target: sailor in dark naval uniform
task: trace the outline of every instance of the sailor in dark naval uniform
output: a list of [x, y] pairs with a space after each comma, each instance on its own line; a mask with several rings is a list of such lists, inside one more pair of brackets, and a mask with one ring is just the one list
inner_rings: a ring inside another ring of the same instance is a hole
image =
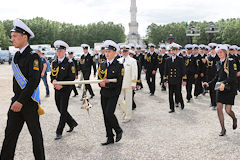
[[146, 72], [146, 77], [147, 83], [149, 87], [150, 91], [150, 96], [153, 96], [155, 92], [155, 86], [156, 74], [158, 66], [158, 58], [157, 58], [158, 56], [156, 52], [155, 51], [154, 52], [155, 46], [156, 45], [152, 44], [147, 45], [149, 46], [149, 51], [146, 56], [144, 70], [145, 74]]
[[184, 109], [184, 104], [181, 92], [181, 85], [186, 85], [186, 68], [184, 64], [185, 63], [184, 59], [180, 56], [176, 56], [178, 52], [178, 45], [174, 43], [170, 45], [170, 50], [171, 57], [170, 57], [166, 59], [164, 75], [164, 81], [165, 79], [164, 85], [166, 86], [168, 82], [169, 92], [169, 99], [170, 109], [169, 113], [171, 113], [175, 112], [174, 100], [173, 99], [173, 94], [175, 94], [175, 97], [181, 105], [181, 109]]
[[[215, 43], [209, 43], [208, 45], [210, 48], [210, 53], [206, 58], [206, 73], [205, 82], [209, 82], [215, 77], [217, 70], [216, 65], [219, 60], [219, 58], [215, 50], [217, 46], [217, 44]], [[214, 88], [215, 88], [215, 83], [211, 83], [208, 88], [209, 90], [210, 98], [211, 102], [210, 107], [213, 107], [213, 110], [216, 110], [217, 106], [216, 101], [216, 92]], [[202, 87], [206, 88], [208, 87], [204, 86]]]
[[[94, 56], [90, 55], [90, 53], [88, 51], [89, 47], [90, 49], [89, 45], [85, 44], [82, 44], [81, 46], [83, 49], [84, 54], [81, 57], [80, 61], [80, 65], [79, 67], [81, 72], [82, 72], [84, 80], [89, 80], [91, 73], [91, 67], [93, 67], [94, 75], [95, 78], [96, 76], [96, 67], [95, 60]], [[90, 84], [86, 84], [85, 87], [86, 85], [86, 90], [88, 90], [91, 96], [90, 98], [92, 98], [96, 95], [93, 92], [92, 88]]]
[[223, 106], [225, 103], [225, 109], [228, 115], [232, 118], [233, 122], [233, 123], [232, 127], [234, 131], [237, 127], [237, 118], [236, 118], [234, 113], [232, 110], [232, 105], [234, 105], [234, 103], [235, 97], [237, 93], [236, 84], [236, 79], [237, 67], [236, 63], [234, 59], [228, 57], [228, 47], [224, 45], [219, 45], [217, 48], [217, 53], [220, 59], [220, 60], [217, 64], [217, 73], [214, 79], [213, 79], [208, 83], [205, 82], [203, 85], [207, 85], [208, 86], [212, 83], [216, 83], [215, 90], [217, 90], [216, 98], [217, 102], [217, 108], [218, 116], [220, 123], [222, 129], [219, 135], [220, 136], [224, 136], [226, 133], [225, 125], [224, 124]]
[[166, 58], [167, 60], [168, 56], [166, 53], [166, 46], [164, 44], [160, 45], [160, 49], [159, 47], [160, 52], [158, 56], [158, 63], [159, 61], [158, 65], [160, 76], [161, 82], [160, 80], [161, 89], [162, 91], [166, 91], [166, 87], [164, 85], [164, 73]]
[[236, 86], [239, 91], [240, 87], [239, 89], [240, 85], [239, 82], [240, 84], [240, 63], [238, 53], [238, 46], [237, 45], [233, 45], [229, 47], [229, 54], [230, 52], [229, 57], [230, 58], [234, 59], [237, 66], [237, 86]]
[[[79, 63], [78, 62], [73, 56], [74, 53], [73, 52], [69, 52], [68, 55], [69, 60], [72, 60], [75, 66], [75, 72], [76, 70], [75, 74], [76, 72], [75, 79], [78, 79], [78, 69], [79, 69], [78, 65]], [[75, 85], [74, 86], [73, 84], [72, 89], [74, 92], [74, 96], [72, 97], [76, 97], [78, 94], [78, 92]]]
[[63, 130], [65, 126], [66, 122], [70, 128], [67, 132], [72, 132], [74, 128], [78, 125], [77, 123], [68, 112], [68, 107], [69, 99], [72, 88], [72, 86], [68, 86], [56, 85], [55, 82], [60, 81], [71, 81], [75, 80], [76, 72], [75, 66], [73, 61], [69, 59], [65, 56], [66, 52], [66, 49], [69, 47], [67, 43], [63, 41], [59, 40], [58, 40], [54, 42], [54, 47], [56, 48], [57, 56], [58, 58], [52, 62], [51, 67], [51, 81], [54, 86], [55, 92], [55, 102], [57, 106], [57, 108], [60, 113], [60, 118], [56, 132], [56, 135], [55, 140], [61, 139], [62, 137]]
[[137, 81], [138, 79], [137, 85], [137, 89], [142, 89], [143, 87], [142, 83], [141, 78], [142, 67], [144, 66], [144, 56], [142, 52], [142, 49], [141, 45], [137, 45], [136, 48], [136, 54], [134, 54], [133, 59], [134, 57], [137, 61], [138, 65], [138, 76]]
[[39, 116], [40, 112], [38, 112], [40, 107], [39, 98], [40, 95], [39, 90], [39, 86], [41, 75], [41, 62], [40, 58], [37, 53], [33, 53], [28, 42], [29, 38], [34, 38], [34, 34], [28, 26], [24, 24], [21, 20], [17, 19], [13, 21], [14, 27], [11, 31], [11, 40], [15, 48], [19, 48], [20, 51], [16, 52], [16, 53], [12, 62], [12, 66], [14, 75], [13, 80], [13, 89], [14, 95], [11, 100], [12, 100], [8, 113], [7, 125], [5, 131], [5, 136], [2, 147], [0, 158], [2, 160], [12, 160], [14, 159], [16, 144], [20, 133], [25, 122], [32, 137], [33, 149], [34, 156], [36, 160], [44, 160], [45, 158], [42, 133], [40, 124], [39, 120]]
[[187, 50], [187, 55], [185, 59], [186, 70], [187, 78], [186, 91], [187, 89], [187, 103], [189, 103], [192, 97], [192, 87], [195, 81], [195, 80], [198, 76], [198, 69], [196, 61], [197, 60], [192, 53], [193, 45], [189, 44], [188, 43], [185, 47]]
[[[98, 79], [102, 79], [103, 80], [99, 85], [101, 88], [100, 95], [101, 93], [101, 104], [103, 112], [104, 119], [104, 123], [106, 128], [106, 133], [107, 141], [101, 144], [104, 145], [108, 145], [114, 143], [114, 135], [113, 130], [115, 131], [116, 135], [116, 142], [120, 141], [122, 137], [123, 131], [119, 125], [118, 121], [114, 113], [115, 111], [119, 96], [121, 92], [122, 87], [122, 83], [124, 72], [123, 64], [120, 63], [116, 58], [117, 54], [116, 52], [118, 47], [116, 43], [111, 40], [106, 40], [104, 43], [106, 51], [105, 55], [106, 55], [107, 60], [100, 64], [98, 72]], [[109, 82], [108, 79], [117, 79], [117, 83]]]
[[100, 52], [98, 56], [98, 64], [103, 63], [101, 62], [106, 61], [105, 51], [105, 47], [103, 46], [102, 45]]

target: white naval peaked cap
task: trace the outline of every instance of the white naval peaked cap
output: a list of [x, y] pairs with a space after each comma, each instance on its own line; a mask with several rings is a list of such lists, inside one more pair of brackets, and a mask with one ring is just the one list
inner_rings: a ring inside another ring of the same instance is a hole
[[192, 44], [186, 44], [185, 47], [185, 49], [192, 49], [193, 48]]
[[65, 49], [65, 51], [68, 47], [69, 49], [69, 45], [65, 42], [61, 40], [56, 40], [54, 43], [54, 47], [57, 49]]
[[155, 45], [152, 43], [150, 43], [149, 42], [148, 47], [154, 47], [155, 49]]
[[215, 43], [209, 43], [208, 46], [212, 49], [213, 49], [217, 47], [217, 44]]
[[200, 43], [199, 48], [204, 49], [207, 47], [203, 44], [201, 44]]
[[228, 47], [226, 45], [221, 44], [217, 45], [216, 50], [216, 51], [220, 50], [224, 50], [228, 51]]
[[120, 50], [126, 51], [130, 50], [131, 47], [128, 45], [124, 44], [120, 46]]
[[186, 50], [184, 49], [182, 49], [182, 52], [186, 52]]
[[205, 49], [208, 50], [212, 49], [208, 46], [206, 45], [205, 45]]
[[10, 31], [12, 32], [16, 32], [24, 34], [26, 34], [30, 37], [28, 38], [34, 38], [35, 36], [31, 29], [23, 22], [21, 20], [17, 19], [16, 18], [13, 22], [14, 28]]
[[227, 44], [223, 44], [226, 45], [228, 48], [232, 45]]
[[233, 45], [228, 48], [230, 49], [237, 50], [238, 48], [238, 46], [237, 45]]
[[192, 47], [193, 49], [198, 48], [200, 47], [196, 44], [193, 44]]
[[119, 48], [118, 46], [114, 41], [110, 40], [106, 40], [105, 42], [104, 40], [104, 45], [106, 50], [112, 50], [116, 51], [120, 49]]
[[129, 50], [129, 53], [135, 55], [135, 52], [131, 50]]
[[91, 47], [87, 44], [81, 44], [81, 46], [83, 49], [87, 49]]

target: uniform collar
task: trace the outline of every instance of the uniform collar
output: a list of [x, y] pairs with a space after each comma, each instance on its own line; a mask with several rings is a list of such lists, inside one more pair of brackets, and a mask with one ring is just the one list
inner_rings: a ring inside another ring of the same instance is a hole
[[221, 60], [220, 58], [220, 63], [223, 64], [225, 60], [226, 59]]
[[172, 63], [176, 58], [176, 56], [171, 56], [172, 60]]
[[58, 57], [58, 63], [62, 63], [65, 57], [64, 55], [64, 58], [60, 59]]
[[20, 50], [20, 53], [24, 53], [22, 52], [27, 48], [29, 44], [28, 44]]
[[111, 65], [114, 60], [114, 57], [110, 62], [107, 58], [107, 63], [109, 64], [110, 63]]

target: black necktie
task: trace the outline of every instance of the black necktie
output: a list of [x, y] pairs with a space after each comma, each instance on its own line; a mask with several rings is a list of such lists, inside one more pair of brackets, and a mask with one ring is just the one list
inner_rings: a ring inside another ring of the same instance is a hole
[[125, 61], [125, 57], [123, 60], [123, 64]]
[[110, 66], [110, 62], [108, 62], [108, 68]]

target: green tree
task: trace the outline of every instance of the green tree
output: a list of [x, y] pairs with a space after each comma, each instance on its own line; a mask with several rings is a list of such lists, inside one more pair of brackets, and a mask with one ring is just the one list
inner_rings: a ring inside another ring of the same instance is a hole
[[4, 27], [2, 23], [0, 23], [0, 47], [3, 49], [8, 49], [8, 47], [11, 43], [10, 39], [6, 34]]

